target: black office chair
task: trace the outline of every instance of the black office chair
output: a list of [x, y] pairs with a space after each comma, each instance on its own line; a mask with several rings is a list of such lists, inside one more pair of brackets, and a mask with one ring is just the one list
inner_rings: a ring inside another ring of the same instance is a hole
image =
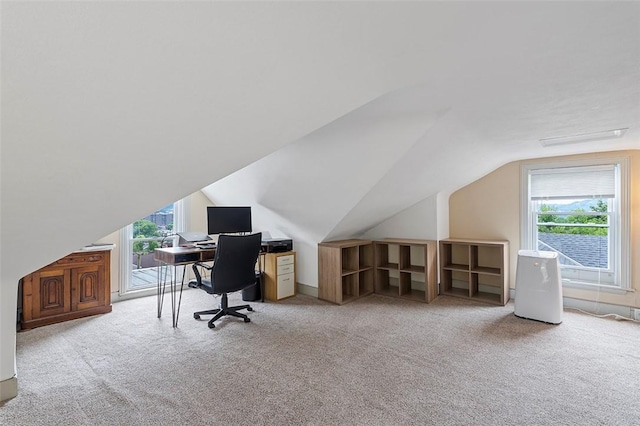
[[256, 283], [255, 265], [261, 248], [261, 233], [248, 235], [220, 235], [218, 241], [210, 278], [209, 280], [203, 278], [198, 268], [201, 264], [194, 264], [193, 268], [196, 278], [195, 282], [189, 285], [204, 290], [208, 293], [214, 295], [222, 295], [221, 303], [219, 308], [205, 311], [200, 311], [193, 314], [195, 319], [200, 319], [201, 315], [215, 315], [208, 323], [209, 328], [215, 328], [214, 322], [223, 316], [229, 315], [241, 318], [246, 322], [250, 322], [250, 317], [237, 311], [244, 309], [253, 311], [250, 305], [245, 305], [229, 307], [227, 293], [239, 291]]

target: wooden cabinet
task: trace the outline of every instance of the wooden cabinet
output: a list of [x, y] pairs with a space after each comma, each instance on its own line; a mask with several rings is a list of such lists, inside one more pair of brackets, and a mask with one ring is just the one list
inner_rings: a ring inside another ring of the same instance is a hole
[[436, 260], [437, 242], [430, 240], [400, 239], [387, 239], [374, 242], [375, 252], [375, 292], [381, 294], [429, 303], [437, 297]]
[[471, 240], [455, 239], [446, 239], [440, 241], [441, 288], [440, 293], [442, 294], [473, 299], [494, 304], [504, 305], [509, 301], [508, 265], [509, 245], [508, 241]]
[[21, 329], [27, 329], [97, 314], [106, 313], [112, 310], [110, 298], [110, 250], [98, 251], [76, 252], [24, 277], [22, 281], [22, 308]]
[[372, 293], [374, 289], [373, 255], [373, 245], [371, 240], [350, 239], [346, 240], [321, 243], [318, 246], [318, 298], [334, 303], [342, 304]]
[[292, 251], [279, 253], [269, 253], [265, 256], [264, 279], [264, 295], [266, 300], [276, 301], [297, 295], [295, 265], [296, 253]]

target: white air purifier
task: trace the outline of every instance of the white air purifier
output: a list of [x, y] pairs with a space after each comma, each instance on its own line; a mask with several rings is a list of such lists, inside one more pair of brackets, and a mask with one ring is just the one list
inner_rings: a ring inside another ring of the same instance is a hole
[[559, 262], [557, 253], [545, 251], [520, 250], [518, 254], [515, 289], [515, 303], [514, 314], [519, 317], [559, 325], [562, 321], [563, 303]]

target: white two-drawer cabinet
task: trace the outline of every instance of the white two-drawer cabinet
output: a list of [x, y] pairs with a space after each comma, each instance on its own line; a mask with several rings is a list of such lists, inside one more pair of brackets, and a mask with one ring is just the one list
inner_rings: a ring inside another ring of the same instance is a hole
[[266, 255], [264, 271], [264, 283], [265, 299], [272, 301], [276, 301], [296, 295], [296, 276], [295, 265], [296, 253], [293, 251], [278, 253], [269, 253]]

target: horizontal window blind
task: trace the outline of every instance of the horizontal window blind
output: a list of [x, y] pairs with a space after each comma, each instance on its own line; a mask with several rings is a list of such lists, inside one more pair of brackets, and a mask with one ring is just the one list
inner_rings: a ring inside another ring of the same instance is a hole
[[530, 199], [535, 200], [602, 198], [615, 198], [616, 165], [603, 165], [601, 166], [589, 166], [555, 169], [539, 169], [530, 171]]

